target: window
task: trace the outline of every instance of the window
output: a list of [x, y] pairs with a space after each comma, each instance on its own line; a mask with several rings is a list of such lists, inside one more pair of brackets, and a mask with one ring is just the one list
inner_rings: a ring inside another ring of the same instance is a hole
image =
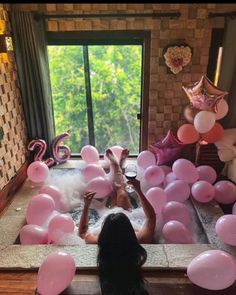
[[69, 130], [71, 135], [66, 144], [71, 148], [72, 154], [78, 154], [83, 146], [87, 144], [95, 145], [100, 154], [104, 154], [106, 148], [116, 145], [120, 145], [129, 149], [131, 154], [137, 155], [144, 144], [145, 136], [143, 136], [143, 123], [144, 114], [148, 112], [143, 108], [144, 98], [144, 38], [133, 38], [121, 38], [119, 34], [117, 39], [104, 37], [104, 31], [101, 39], [95, 32], [84, 35], [65, 32], [67, 33], [48, 33], [48, 50], [50, 74], [51, 81], [56, 135]]

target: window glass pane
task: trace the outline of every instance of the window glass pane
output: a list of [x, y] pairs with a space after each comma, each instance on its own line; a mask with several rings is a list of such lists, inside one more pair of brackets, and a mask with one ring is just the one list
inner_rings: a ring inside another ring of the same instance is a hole
[[137, 119], [137, 115], [140, 111], [141, 99], [141, 85], [142, 63], [142, 45], [100, 45], [98, 46], [89, 46], [89, 56], [91, 83], [94, 115], [95, 139], [96, 147], [100, 153], [104, 153], [105, 149], [114, 145], [120, 145], [129, 149], [131, 154], [139, 154], [140, 126], [140, 120]]
[[60, 46], [48, 46], [50, 77], [52, 89], [54, 115], [56, 131], [56, 135], [58, 135], [69, 130], [71, 135], [69, 139], [64, 143], [70, 147], [72, 153], [79, 153], [82, 147], [88, 143], [87, 111], [85, 89], [83, 55], [82, 46]]

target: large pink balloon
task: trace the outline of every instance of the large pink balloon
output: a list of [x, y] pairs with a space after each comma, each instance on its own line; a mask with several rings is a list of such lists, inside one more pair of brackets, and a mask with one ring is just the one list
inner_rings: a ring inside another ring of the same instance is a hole
[[164, 190], [167, 196], [168, 203], [170, 201], [184, 202], [189, 198], [190, 194], [190, 188], [188, 183], [182, 180], [174, 180], [166, 186]]
[[95, 198], [104, 198], [109, 195], [112, 191], [112, 185], [110, 181], [106, 178], [102, 177], [96, 177], [88, 182], [86, 186], [85, 191], [97, 192], [96, 193]]
[[105, 171], [104, 170], [101, 166], [98, 165], [93, 163], [94, 164], [88, 164], [84, 169], [82, 173], [84, 177], [84, 180], [87, 182], [94, 178], [99, 177], [105, 177], [106, 175]]
[[35, 183], [39, 183], [44, 182], [47, 178], [49, 173], [49, 169], [47, 165], [43, 162], [39, 161], [35, 161], [28, 166], [27, 171], [27, 175], [29, 179], [30, 180]]
[[226, 214], [228, 215], [221, 216], [217, 221], [215, 227], [216, 232], [219, 237], [227, 244], [234, 246], [236, 246], [236, 215], [230, 214]]
[[235, 271], [235, 262], [233, 257], [229, 254], [221, 250], [209, 250], [203, 252], [197, 256], [192, 260], [188, 266], [187, 270], [187, 274], [191, 282], [203, 288], [211, 290], [222, 290], [227, 288], [233, 284], [236, 278]]
[[175, 244], [189, 244], [193, 242], [192, 240], [191, 233], [186, 226], [182, 223], [176, 220], [172, 220], [170, 221], [169, 221], [163, 226], [162, 233], [166, 243]]
[[199, 114], [198, 112], [194, 118], [194, 126], [196, 130], [200, 133], [205, 133], [211, 130], [213, 127], [215, 123], [215, 115], [213, 112], [207, 111], [200, 111]]
[[28, 224], [42, 225], [47, 219], [54, 210], [55, 208], [55, 203], [52, 197], [46, 194], [41, 194], [34, 196], [30, 201], [27, 208], [26, 215], [26, 220]]
[[47, 244], [48, 240], [48, 231], [40, 226], [32, 224], [27, 224], [22, 227], [19, 234], [21, 244], [27, 245], [36, 244]]
[[197, 167], [197, 170], [199, 174], [199, 180], [204, 180], [212, 184], [216, 181], [217, 175], [217, 174], [215, 170], [215, 169], [208, 165], [202, 165]]
[[155, 165], [152, 165], [147, 168], [144, 173], [144, 178], [147, 183], [148, 184], [152, 186], [156, 186], [163, 182], [165, 175], [162, 169], [159, 167]]
[[166, 224], [168, 221], [175, 220], [179, 221], [182, 223], [186, 226], [188, 226], [190, 223], [191, 219], [189, 210], [185, 204], [179, 202], [171, 201], [172, 202], [168, 202], [164, 207], [162, 212], [163, 220]]
[[52, 185], [46, 185], [42, 187], [41, 187], [39, 191], [40, 194], [46, 194], [50, 195], [53, 199], [55, 203], [55, 210], [63, 212], [64, 211], [66, 211], [66, 204], [63, 202], [62, 195], [59, 189], [56, 187]]
[[226, 116], [226, 113], [227, 115], [229, 109], [228, 104], [225, 99], [222, 99], [218, 102], [217, 107], [217, 113], [215, 115], [215, 119], [217, 120], [221, 119]]
[[216, 182], [214, 186], [215, 188], [215, 200], [219, 203], [226, 204], [230, 204], [236, 201], [236, 186], [231, 182], [227, 180], [223, 180]]
[[85, 145], [81, 150], [81, 158], [86, 162], [89, 164], [89, 163], [93, 163], [99, 161], [99, 154], [97, 150], [94, 146], [90, 145]]
[[61, 251], [57, 251], [48, 255], [41, 265], [38, 272], [37, 283], [37, 290], [40, 294], [45, 295], [55, 295], [59, 294], [69, 286], [75, 274], [76, 270], [75, 260], [71, 255]]
[[193, 184], [191, 188], [191, 191], [193, 198], [202, 203], [206, 203], [210, 201], [214, 198], [215, 194], [215, 189], [213, 185], [206, 181], [202, 180], [200, 180]]
[[177, 178], [181, 180], [185, 181], [189, 183], [194, 183], [198, 180], [199, 176], [198, 172], [196, 168], [193, 163], [186, 159], [181, 158], [181, 159], [176, 160], [173, 164], [172, 169]]
[[73, 220], [71, 216], [65, 214], [61, 214], [56, 216], [55, 216], [50, 222], [48, 226], [48, 240], [54, 242], [56, 242], [58, 239], [58, 235], [60, 235], [64, 233], [72, 233], [74, 230], [75, 225]]
[[152, 188], [151, 188], [147, 191], [146, 196], [147, 199], [153, 207], [156, 214], [160, 215], [162, 211], [163, 208], [167, 202], [167, 198], [166, 194], [163, 189], [156, 187]]
[[137, 162], [138, 166], [143, 167], [141, 168], [146, 169], [148, 167], [156, 164], [156, 159], [155, 155], [151, 152], [147, 150], [140, 152], [137, 158]]
[[198, 132], [194, 127], [192, 124], [182, 124], [184, 125], [180, 126], [177, 132], [177, 136], [180, 141], [186, 144], [190, 144], [194, 143], [199, 140], [200, 136]]

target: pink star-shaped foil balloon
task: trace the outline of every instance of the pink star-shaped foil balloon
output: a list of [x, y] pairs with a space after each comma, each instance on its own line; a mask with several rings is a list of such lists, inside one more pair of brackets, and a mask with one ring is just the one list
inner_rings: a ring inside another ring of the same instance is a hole
[[171, 130], [169, 130], [165, 138], [149, 146], [149, 150], [154, 153], [157, 159], [157, 165], [161, 165], [170, 163], [178, 159], [181, 154], [183, 149], [186, 145], [179, 141], [175, 136]]
[[189, 99], [193, 107], [198, 109], [200, 110], [211, 111], [216, 113], [217, 111], [217, 103], [229, 93], [221, 90], [214, 85], [206, 76], [207, 75], [203, 75], [199, 81], [190, 86], [182, 86], [182, 87]]

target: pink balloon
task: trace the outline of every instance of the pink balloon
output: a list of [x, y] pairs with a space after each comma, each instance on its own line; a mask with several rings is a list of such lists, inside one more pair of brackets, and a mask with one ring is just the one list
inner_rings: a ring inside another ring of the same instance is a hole
[[96, 164], [88, 164], [84, 169], [82, 173], [86, 182], [87, 182], [93, 179], [93, 178], [100, 177], [105, 177], [106, 175], [106, 174], [103, 168]]
[[177, 180], [176, 175], [175, 176], [174, 172], [169, 172], [166, 176], [163, 183], [165, 188], [167, 185], [175, 180]]
[[26, 220], [28, 224], [42, 225], [47, 219], [54, 210], [55, 208], [55, 203], [52, 197], [46, 194], [41, 194], [34, 196], [30, 201], [27, 208], [26, 215]]
[[41, 187], [39, 191], [40, 194], [45, 194], [50, 195], [53, 199], [55, 203], [55, 210], [60, 211], [66, 211], [66, 205], [63, 201], [62, 199], [62, 195], [59, 189], [56, 187], [52, 185], [46, 185], [42, 187]]
[[163, 170], [159, 167], [155, 165], [152, 165], [147, 168], [144, 173], [144, 178], [148, 185], [156, 186], [163, 182], [163, 181], [165, 177]]
[[22, 227], [19, 234], [21, 244], [27, 245], [36, 244], [47, 244], [48, 240], [48, 234], [47, 230], [37, 225], [31, 224], [27, 224]]
[[208, 165], [202, 165], [197, 167], [197, 170], [199, 174], [199, 180], [204, 180], [212, 184], [216, 181], [217, 175], [217, 174], [215, 170], [215, 169]]
[[215, 115], [215, 119], [217, 120], [221, 119], [226, 116], [226, 113], [227, 115], [229, 109], [228, 104], [225, 99], [222, 99], [218, 102], [217, 107], [217, 113]]
[[214, 186], [206, 181], [202, 180], [198, 181], [192, 185], [191, 191], [193, 198], [202, 203], [206, 203], [210, 201], [214, 198], [215, 194], [215, 190]]
[[236, 215], [230, 214], [226, 214], [228, 215], [221, 216], [217, 221], [215, 227], [216, 232], [219, 237], [227, 244], [234, 246], [236, 246]]
[[186, 205], [185, 205], [182, 203], [173, 201], [169, 201], [164, 207], [162, 213], [163, 219], [165, 223], [172, 220], [176, 220], [182, 223], [186, 226], [188, 226], [190, 223], [191, 219], [189, 210]]
[[188, 183], [182, 180], [174, 180], [166, 186], [164, 190], [167, 196], [168, 203], [170, 201], [172, 201], [183, 202], [189, 198], [190, 194], [190, 188]]
[[29, 179], [30, 180], [35, 183], [39, 183], [44, 182], [47, 178], [49, 173], [49, 169], [47, 165], [43, 162], [39, 161], [35, 161], [28, 166], [27, 171], [27, 175]]
[[229, 254], [221, 250], [209, 250], [203, 252], [197, 256], [192, 260], [188, 266], [187, 270], [187, 274], [191, 282], [203, 288], [211, 290], [222, 290], [227, 288], [233, 284], [236, 278], [235, 271], [235, 265], [234, 258]]
[[71, 152], [70, 148], [66, 145], [61, 145], [60, 143], [70, 137], [70, 134], [67, 132], [65, 132], [59, 135], [53, 140], [52, 147], [53, 158], [59, 163], [63, 163], [70, 159]]
[[236, 215], [236, 202], [235, 202], [232, 208], [232, 214], [235, 215]]
[[194, 126], [196, 130], [200, 133], [205, 133], [211, 130], [213, 127], [215, 123], [215, 115], [213, 112], [207, 111], [200, 111], [199, 114], [198, 112], [194, 118]]
[[73, 220], [72, 217], [65, 214], [62, 214], [55, 216], [50, 222], [48, 226], [48, 240], [54, 242], [58, 239], [58, 235], [60, 235], [64, 233], [72, 233], [74, 230], [75, 225]]
[[216, 182], [214, 186], [215, 188], [215, 200], [219, 203], [226, 204], [230, 204], [236, 201], [236, 186], [231, 182], [227, 180], [223, 180]]
[[165, 175], [165, 177], [168, 173], [172, 172], [172, 168], [166, 165], [162, 165], [160, 166], [159, 166], [163, 171]]
[[137, 162], [138, 166], [143, 167], [141, 168], [146, 169], [148, 167], [156, 164], [156, 159], [155, 155], [151, 152], [147, 150], [140, 152], [137, 158]]
[[66, 253], [61, 251], [57, 251], [48, 255], [41, 265], [38, 272], [37, 283], [37, 290], [40, 294], [45, 295], [55, 295], [59, 294], [69, 286], [74, 276], [76, 271], [76, 267], [74, 258], [70, 255]]
[[163, 226], [162, 233], [166, 243], [175, 244], [189, 244], [193, 242], [192, 240], [191, 233], [186, 226], [182, 223], [176, 220], [172, 220], [170, 221], [169, 221]]
[[162, 210], [165, 205], [167, 201], [167, 197], [163, 189], [156, 187], [152, 188], [151, 188], [147, 191], [146, 196], [147, 199], [150, 203], [154, 209], [155, 213], [157, 214], [161, 214]]
[[92, 163], [99, 161], [99, 154], [97, 150], [94, 146], [90, 145], [85, 145], [81, 150], [81, 158], [86, 162], [89, 164]]
[[86, 186], [85, 191], [97, 192], [96, 193], [95, 198], [104, 198], [109, 195], [112, 191], [112, 185], [110, 181], [106, 178], [102, 177], [96, 177], [88, 182]]
[[173, 164], [172, 169], [178, 179], [185, 181], [189, 183], [194, 183], [198, 180], [199, 176], [198, 172], [196, 168], [193, 163], [186, 159], [181, 159], [183, 158], [176, 160]]

